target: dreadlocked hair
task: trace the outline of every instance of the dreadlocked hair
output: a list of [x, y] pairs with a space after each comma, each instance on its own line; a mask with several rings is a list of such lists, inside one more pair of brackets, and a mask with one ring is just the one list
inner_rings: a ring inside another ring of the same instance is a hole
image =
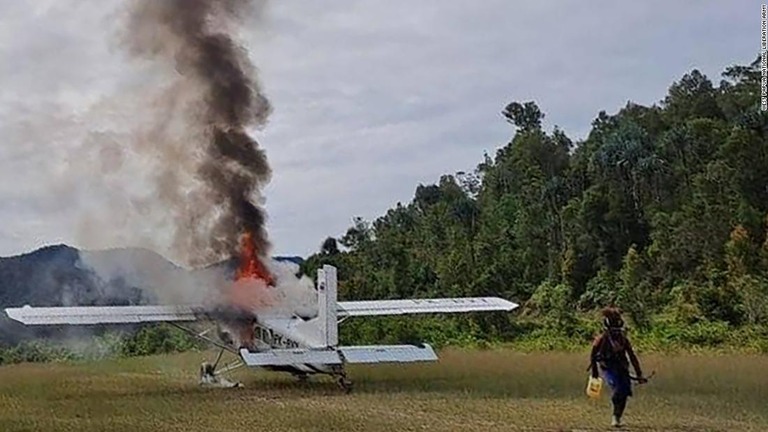
[[623, 328], [624, 322], [621, 316], [621, 312], [618, 308], [612, 307], [607, 307], [602, 310], [603, 320], [604, 327], [609, 330], [618, 330]]

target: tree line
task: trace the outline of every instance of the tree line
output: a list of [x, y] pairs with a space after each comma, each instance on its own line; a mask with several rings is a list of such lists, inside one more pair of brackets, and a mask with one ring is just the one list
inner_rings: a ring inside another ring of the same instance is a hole
[[483, 158], [474, 171], [443, 175], [436, 184], [418, 185], [410, 203], [398, 203], [373, 222], [354, 217], [352, 226], [340, 238], [328, 237], [303, 266], [308, 273], [327, 262], [339, 268], [340, 294], [344, 299], [377, 299], [440, 296], [501, 296], [523, 304], [516, 314], [403, 320], [393, 319], [345, 324], [347, 337], [362, 341], [400, 341], [424, 337], [447, 341], [512, 341], [540, 335], [579, 341], [594, 333], [594, 311], [612, 304], [624, 310], [636, 332], [672, 343], [704, 344], [739, 343], [768, 337], [768, 115], [760, 110], [760, 60], [726, 68], [717, 86], [696, 68], [672, 83], [662, 101], [647, 107], [630, 101], [614, 115], [598, 112], [585, 139], [575, 142], [557, 127], [547, 132], [542, 126], [544, 114], [534, 101], [509, 103], [500, 114], [512, 127], [510, 143]]

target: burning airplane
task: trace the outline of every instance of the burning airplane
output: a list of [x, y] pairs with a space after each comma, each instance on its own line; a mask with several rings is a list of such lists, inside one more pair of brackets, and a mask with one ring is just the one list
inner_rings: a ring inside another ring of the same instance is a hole
[[[159, 168], [157, 175], [157, 198], [173, 212], [174, 250], [194, 267], [234, 257], [240, 260], [233, 279], [221, 283], [212, 302], [135, 306], [24, 307], [5, 309], [9, 317], [27, 325], [96, 325], [168, 322], [221, 349], [216, 360], [201, 367], [200, 383], [221, 383], [220, 375], [236, 367], [245, 366], [288, 372], [303, 380], [314, 374], [332, 374], [347, 391], [351, 385], [345, 370], [346, 364], [431, 361], [438, 359], [430, 345], [339, 346], [338, 323], [353, 317], [416, 314], [511, 311], [519, 305], [497, 297], [338, 301], [336, 268], [329, 266], [318, 269], [313, 291], [317, 305], [315, 312], [286, 308], [279, 297], [280, 287], [296, 282], [270, 272], [268, 258], [270, 246], [265, 229], [265, 213], [254, 202], [271, 175], [265, 154], [246, 129], [264, 125], [272, 107], [260, 89], [246, 51], [234, 42], [232, 26], [240, 19], [251, 2], [244, 0], [131, 0], [125, 44], [132, 57], [155, 62], [173, 72], [172, 81], [158, 102], [166, 111], [154, 116], [146, 134], [141, 135], [141, 149], [151, 152]], [[231, 365], [217, 369], [223, 352], [232, 352], [237, 358]], [[189, 326], [193, 323], [212, 325], [203, 333]]]
[[[256, 367], [290, 373], [302, 380], [312, 375], [323, 374], [334, 376], [341, 388], [348, 391], [352, 387], [345, 368], [346, 364], [405, 363], [437, 360], [437, 355], [429, 344], [353, 346], [339, 346], [338, 324], [351, 317], [449, 313], [512, 311], [519, 305], [497, 297], [408, 299], [394, 300], [337, 301], [337, 272], [335, 267], [327, 265], [317, 271], [316, 289], [318, 313], [313, 316], [272, 312], [268, 306], [261, 312], [255, 312], [239, 307], [234, 315], [230, 310], [201, 305], [38, 307], [7, 308], [6, 312], [9, 317], [26, 325], [94, 325], [151, 323], [164, 322], [172, 324], [219, 348], [220, 352], [213, 364], [207, 363], [201, 366], [200, 380], [202, 384], [221, 383], [220, 375], [242, 366]], [[206, 336], [211, 331], [198, 332], [187, 325], [196, 322], [209, 322], [218, 330], [219, 340]], [[216, 368], [225, 350], [237, 355], [236, 361], [220, 370]], [[231, 329], [238, 329], [238, 338], [231, 338]]]

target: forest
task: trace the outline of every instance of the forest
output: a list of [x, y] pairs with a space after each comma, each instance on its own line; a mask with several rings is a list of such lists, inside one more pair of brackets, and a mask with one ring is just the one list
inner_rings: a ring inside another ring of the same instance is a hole
[[581, 346], [599, 331], [599, 309], [610, 305], [620, 307], [629, 323], [629, 331], [648, 348], [736, 347], [768, 352], [768, 113], [760, 111], [760, 58], [750, 64], [727, 67], [717, 85], [695, 68], [670, 85], [667, 94], [656, 104], [645, 106], [630, 102], [613, 115], [600, 111], [593, 120], [587, 138], [576, 143], [556, 126], [550, 131], [543, 129], [544, 110], [533, 101], [513, 101], [501, 110], [501, 120], [510, 124], [511, 140], [492, 155], [485, 154], [472, 172], [445, 174], [434, 184], [418, 184], [411, 202], [397, 204], [372, 222], [357, 217], [341, 238], [328, 237], [302, 267], [308, 275], [325, 262], [338, 267], [341, 299], [375, 299], [441, 296], [501, 296], [522, 305], [515, 313], [479, 316], [377, 319], [343, 324], [342, 335], [357, 342], [399, 342], [424, 339], [437, 344], [484, 345], [504, 342], [544, 349]]

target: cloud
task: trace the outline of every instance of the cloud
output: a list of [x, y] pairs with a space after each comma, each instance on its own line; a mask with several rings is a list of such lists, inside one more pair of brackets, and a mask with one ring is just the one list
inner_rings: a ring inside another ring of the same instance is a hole
[[[471, 2], [457, 0], [320, 2], [298, 1], [270, 2], [263, 28], [243, 30], [274, 112], [265, 128], [254, 132], [268, 154], [274, 173], [266, 192], [270, 234], [277, 254], [306, 254], [316, 250], [325, 236], [342, 234], [356, 214], [372, 220], [399, 201], [409, 201], [417, 184], [437, 181], [441, 174], [473, 169], [486, 151], [492, 153], [510, 138], [512, 131], [498, 113], [512, 100], [535, 100], [546, 114], [546, 126], [560, 125], [573, 139], [585, 136], [598, 110], [614, 112], [630, 100], [649, 105], [662, 99], [671, 82], [696, 66], [717, 83], [721, 71], [730, 64], [750, 62], [758, 52], [758, 12], [751, 2], [607, 2], [516, 3], [498, 0]], [[141, 105], [140, 90], [154, 85], [146, 65], [128, 64], [114, 45], [114, 24], [121, 11], [118, 0], [86, 4], [68, 0], [30, 3], [8, 1], [0, 5], [0, 174], [0, 256], [20, 252], [60, 240], [78, 246], [101, 247], [165, 241], [162, 211], [142, 209], [140, 198], [151, 182], [147, 162], [134, 154], [120, 152], [121, 134]], [[84, 221], [114, 233], [88, 245], [77, 244]], [[125, 216], [122, 221], [104, 221], [86, 217], [104, 206], [117, 206]], [[107, 134], [116, 147], [109, 151], [93, 144], [93, 133]], [[72, 160], [72, 154], [89, 156]]]

